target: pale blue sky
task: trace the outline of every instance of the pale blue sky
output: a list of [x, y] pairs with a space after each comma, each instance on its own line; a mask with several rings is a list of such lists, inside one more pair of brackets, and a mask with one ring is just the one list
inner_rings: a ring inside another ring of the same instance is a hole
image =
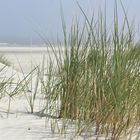
[[[62, 29], [61, 28], [60, 5], [60, 0], [0, 0], [0, 43], [4, 42], [13, 43], [30, 43], [30, 39], [31, 35], [33, 39], [33, 43], [36, 43], [43, 42], [37, 34], [36, 32], [38, 32], [42, 34], [46, 34], [50, 40], [52, 40], [58, 36], [62, 37], [61, 36]], [[75, 1], [76, 0], [61, 0], [62, 5], [67, 26], [69, 26], [71, 21], [73, 17], [78, 16], [76, 17], [80, 18], [80, 11]], [[140, 0], [122, 0], [124, 5], [128, 11], [128, 16], [130, 20], [135, 19], [136, 23], [140, 22]], [[78, 0], [81, 6], [85, 11], [88, 15], [94, 9], [95, 13], [97, 13], [99, 8], [99, 7], [103, 7], [104, 3], [104, 0]], [[113, 1], [115, 0], [106, 0], [107, 2], [107, 18], [109, 22], [110, 23], [111, 23], [113, 16]], [[121, 8], [119, 6], [119, 15], [121, 19], [123, 14]]]

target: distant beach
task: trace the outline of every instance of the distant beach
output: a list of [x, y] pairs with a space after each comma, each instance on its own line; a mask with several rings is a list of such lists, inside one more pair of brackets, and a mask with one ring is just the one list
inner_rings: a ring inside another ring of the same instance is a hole
[[[46, 58], [44, 59], [48, 59], [49, 56], [50, 54], [51, 58], [54, 58], [54, 54], [52, 53], [52, 49], [42, 45], [37, 45], [39, 46], [35, 45], [32, 46], [28, 45], [17, 45], [16, 43], [15, 47], [12, 43], [12, 45], [8, 44], [10, 45], [0, 45], [0, 55], [4, 55], [11, 63], [13, 68], [18, 71], [21, 72], [21, 67], [23, 72], [27, 73], [31, 71], [31, 64], [32, 62], [34, 66], [36, 66], [42, 63], [44, 57]], [[46, 64], [48, 63], [47, 60], [46, 60]], [[49, 51], [49, 55], [48, 56], [48, 53]]]

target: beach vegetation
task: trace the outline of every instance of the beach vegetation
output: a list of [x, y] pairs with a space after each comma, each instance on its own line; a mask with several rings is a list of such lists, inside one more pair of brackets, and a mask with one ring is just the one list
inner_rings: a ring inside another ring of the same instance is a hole
[[4, 55], [0, 55], [0, 63], [7, 65], [5, 66], [10, 66], [11, 64], [11, 63]]
[[[140, 107], [139, 103], [140, 97], [140, 87], [139, 89], [140, 81], [140, 48], [139, 41], [134, 41], [133, 29], [130, 25], [125, 11], [123, 5], [122, 6], [124, 13], [124, 18], [122, 26], [120, 28], [118, 19], [117, 4], [115, 5], [113, 26], [109, 32], [109, 30], [106, 25], [106, 15], [101, 11], [96, 22], [93, 16], [90, 20], [79, 4], [78, 5], [85, 20], [83, 27], [79, 26], [78, 21], [73, 21], [69, 34], [66, 30], [66, 24], [62, 13], [62, 21], [64, 37], [64, 43], [60, 43], [64, 45], [64, 51], [60, 50], [59, 55], [55, 54], [57, 63], [57, 70], [52, 72], [54, 73], [49, 76], [55, 76], [55, 81], [47, 87], [46, 99], [53, 103], [57, 103], [60, 107], [58, 118], [64, 119], [61, 130], [65, 133], [71, 122], [75, 124], [75, 133], [77, 134], [88, 133], [96, 135], [96, 140], [100, 136], [104, 135], [106, 139], [116, 140], [121, 139], [131, 139], [133, 132], [138, 129], [140, 118]], [[50, 45], [54, 49], [54, 48]]]

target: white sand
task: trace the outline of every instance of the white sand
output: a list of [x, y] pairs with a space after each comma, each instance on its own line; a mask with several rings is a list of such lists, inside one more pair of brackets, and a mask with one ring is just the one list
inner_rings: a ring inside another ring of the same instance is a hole
[[[74, 138], [72, 133], [73, 129], [69, 129], [68, 134], [67, 132], [66, 137], [62, 136], [57, 133], [53, 134], [51, 130], [51, 121], [55, 121], [51, 118], [50, 121], [46, 121], [46, 117], [40, 117], [36, 114], [31, 114], [27, 112], [30, 111], [30, 107], [23, 93], [21, 96], [21, 93], [12, 99], [10, 101], [10, 106], [8, 105], [9, 101], [8, 94], [9, 94], [13, 93], [12, 92], [17, 87], [13, 86], [7, 89], [7, 96], [0, 99], [0, 140], [72, 140], [76, 139], [83, 140], [89, 139], [93, 140], [94, 138], [93, 137], [81, 136]], [[0, 54], [4, 55], [12, 62], [12, 66], [8, 67], [2, 64], [0, 64], [0, 74], [1, 80], [4, 79], [6, 80], [12, 76], [14, 82], [17, 83], [22, 80], [27, 73], [30, 72], [31, 68], [31, 62], [35, 65], [40, 65], [38, 64], [42, 63], [43, 55], [45, 55], [46, 59], [45, 64], [46, 62], [46, 67], [49, 60], [48, 57], [48, 51], [46, 48], [42, 48], [20, 47], [0, 47]], [[43, 108], [44, 102], [40, 95], [37, 95], [35, 102], [34, 108], [34, 112], [37, 112]], [[50, 49], [49, 54], [53, 60], [54, 56]], [[61, 121], [59, 121], [60, 126], [61, 125]], [[32, 93], [28, 93], [26, 94], [30, 94]], [[35, 83], [35, 79], [34, 82], [32, 83]], [[20, 64], [21, 66], [18, 65]]]
[[[24, 73], [26, 73], [30, 72], [32, 68], [31, 69], [31, 65], [32, 65], [36, 66], [40, 64], [41, 65], [43, 61], [44, 57], [45, 59], [45, 65], [48, 65], [50, 58], [49, 60], [49, 55], [53, 61], [55, 59], [54, 54], [50, 48], [44, 47], [31, 47], [25, 46], [27, 47], [0, 47], [0, 56], [1, 54], [6, 56], [11, 63], [12, 61], [12, 66], [18, 71], [24, 71]], [[57, 52], [57, 47], [56, 50]], [[32, 63], [34, 64], [31, 64]]]
[[[73, 133], [73, 129], [71, 128], [69, 129], [67, 135], [66, 133], [66, 137], [62, 136], [57, 133], [53, 134], [51, 130], [51, 121], [55, 121], [56, 120], [50, 119], [50, 121], [46, 121], [47, 117], [40, 117], [36, 114], [31, 114], [27, 112], [30, 111], [30, 108], [26, 98], [25, 98], [24, 94], [20, 94], [18, 97], [18, 95], [12, 99], [10, 103], [10, 108], [9, 105], [9, 100], [8, 96], [4, 97], [5, 98], [0, 99], [0, 140], [77, 140], [95, 140], [97, 136], [93, 136], [83, 135], [74, 138]], [[0, 71], [0, 76], [2, 81], [2, 78], [7, 79], [12, 75], [14, 74], [13, 78], [15, 83], [17, 83], [24, 78], [22, 71], [23, 70], [24, 74], [27, 74], [31, 69], [31, 60], [34, 65], [38, 65], [42, 62], [43, 56], [44, 54], [46, 57], [46, 67], [49, 60], [48, 58], [48, 53], [46, 48], [30, 48], [32, 47], [27, 48], [19, 47], [21, 48], [16, 47], [12, 48], [8, 47], [0, 47], [0, 54], [2, 54], [6, 56], [12, 63], [12, 67], [6, 67], [5, 68], [3, 64], [0, 64], [0, 69], [3, 71]], [[43, 108], [44, 102], [40, 95], [38, 94], [35, 101], [34, 111], [37, 112]], [[14, 86], [6, 91], [9, 92], [9, 93], [14, 90]], [[50, 49], [49, 54], [51, 54], [51, 58], [54, 58], [54, 56]], [[61, 120], [59, 120], [59, 124], [61, 127]], [[99, 138], [99, 140], [103, 140], [105, 138], [101, 137], [103, 138]], [[32, 93], [27, 93], [28, 95]], [[35, 80], [33, 80], [34, 82], [35, 84]], [[9, 108], [9, 112], [8, 114], [8, 110]], [[21, 67], [19, 65], [20, 63]], [[21, 69], [22, 66], [22, 70]]]

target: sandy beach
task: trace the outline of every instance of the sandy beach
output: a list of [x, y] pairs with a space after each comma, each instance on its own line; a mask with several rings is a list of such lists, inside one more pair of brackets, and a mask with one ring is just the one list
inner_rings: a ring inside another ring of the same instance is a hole
[[48, 51], [50, 55], [51, 53], [51, 57], [53, 60], [54, 56], [53, 53], [52, 53], [50, 48], [44, 47], [40, 46], [42, 47], [32, 47], [28, 46], [24, 47], [20, 46], [21, 47], [16, 46], [18, 47], [9, 47], [3, 46], [5, 47], [0, 47], [0, 54], [4, 55], [11, 63], [12, 67], [16, 70], [21, 72], [22, 70], [25, 73], [27, 73], [31, 71], [31, 67], [33, 66], [37, 66], [42, 64], [43, 60], [44, 57], [45, 59], [45, 64], [46, 64], [50, 63], [47, 61], [49, 61], [48, 56], [49, 58]]
[[[0, 94], [2, 97], [0, 100], [0, 140], [96, 140], [97, 136], [96, 137], [94, 130], [92, 135], [84, 134], [75, 137], [74, 132], [73, 125], [69, 128], [65, 135], [61, 135], [57, 132], [53, 134], [52, 128], [52, 124], [54, 124], [56, 118], [51, 118], [46, 115], [41, 116], [37, 113], [46, 105], [46, 100], [44, 100], [44, 95], [40, 94], [41, 92], [41, 86], [39, 83], [36, 90], [36, 86], [37, 77], [35, 74], [31, 80], [31, 89], [27, 90], [26, 93], [22, 93], [22, 89], [17, 91], [21, 91], [17, 95], [12, 97], [12, 94], [16, 92], [16, 86], [14, 85], [10, 86], [5, 89], [6, 91], [4, 97], [1, 92]], [[27, 47], [29, 46], [23, 47], [8, 47], [4, 46], [0, 48], [0, 55], [3, 55], [11, 62], [11, 66], [6, 66], [0, 63], [0, 75], [2, 83], [3, 79], [9, 81], [11, 76], [15, 84], [20, 83], [28, 74], [35, 66], [41, 66], [44, 58], [45, 58], [44, 68], [47, 68], [50, 58], [56, 63], [55, 56], [51, 48], [41, 47]], [[32, 95], [37, 89], [37, 92], [34, 104], [34, 113], [30, 113], [31, 107], [30, 109], [29, 100]], [[58, 126], [61, 127], [63, 119], [59, 119], [57, 122]], [[57, 108], [54, 107], [54, 112], [59, 115], [59, 107]], [[98, 136], [98, 140], [103, 140], [107, 139], [103, 136], [99, 137]], [[58, 48], [54, 48], [57, 55], [59, 53]], [[47, 110], [47, 114], [51, 115], [49, 110]], [[107, 140], [111, 140], [109, 137]], [[44, 76], [46, 79], [45, 75]]]
[[[1, 99], [0, 102], [0, 139], [7, 140], [48, 140], [52, 139], [53, 140], [60, 139], [64, 139], [63, 137], [59, 139], [59, 136], [55, 136], [51, 134], [50, 126], [45, 127], [46, 122], [45, 124], [46, 117], [42, 118], [36, 115], [35, 115], [28, 113], [29, 106], [27, 100], [24, 96], [20, 96], [11, 101], [11, 103], [8, 114], [8, 104], [9, 100], [7, 96], [6, 97]], [[36, 48], [38, 47], [27, 47], [29, 46], [23, 47], [7, 47], [3, 46], [5, 47], [0, 47], [0, 54], [5, 56], [11, 63], [11, 67], [6, 67], [2, 64], [0, 65], [1, 73], [0, 71], [0, 76], [7, 79], [13, 75], [14, 75], [14, 81], [17, 82], [23, 79], [24, 78], [23, 74], [28, 74], [31, 70], [33, 65], [36, 66], [41, 64], [44, 56], [47, 58], [48, 56], [48, 50], [44, 47]], [[43, 103], [39, 97], [37, 97], [36, 104], [35, 103], [36, 108], [35, 112], [39, 111], [41, 107]]]
[[[48, 122], [46, 116], [41, 117], [35, 113], [31, 114], [30, 112], [29, 114], [30, 108], [27, 99], [24, 95], [25, 94], [20, 94], [10, 99], [10, 93], [15, 90], [15, 86], [8, 88], [9, 95], [4, 97], [0, 100], [0, 140], [89, 140], [94, 140], [95, 138], [96, 137], [83, 136], [74, 137], [74, 134], [73, 129], [70, 128], [65, 136], [65, 137], [60, 135], [57, 133], [52, 133], [51, 128], [51, 120], [52, 122], [55, 120], [51, 119], [50, 118]], [[50, 55], [53, 60], [54, 56], [54, 55], [52, 51], [44, 47], [36, 48], [38, 47], [7, 47], [3, 46], [5, 47], [0, 47], [0, 54], [6, 56], [7, 59], [11, 62], [11, 66], [9, 67], [2, 64], [0, 64], [0, 70], [1, 68], [0, 76], [4, 78], [5, 79], [7, 79], [13, 75], [14, 82], [17, 83], [23, 79], [24, 79], [25, 75], [29, 73], [30, 72], [32, 67], [31, 65], [40, 65], [42, 62], [44, 55], [46, 60], [45, 62], [46, 66], [47, 66], [49, 59], [48, 60], [49, 56]], [[42, 94], [41, 96], [38, 91], [35, 102], [34, 107], [34, 112], [38, 112], [44, 105], [45, 104], [43, 99], [42, 98]], [[33, 84], [34, 86], [36, 80], [34, 78], [33, 80]], [[61, 119], [59, 123], [61, 127]], [[9, 99], [10, 101], [10, 106], [9, 103]], [[27, 93], [27, 95], [29, 94], [31, 93]], [[101, 138], [101, 140], [103, 139], [105, 138]], [[48, 54], [49, 51], [49, 55]]]

